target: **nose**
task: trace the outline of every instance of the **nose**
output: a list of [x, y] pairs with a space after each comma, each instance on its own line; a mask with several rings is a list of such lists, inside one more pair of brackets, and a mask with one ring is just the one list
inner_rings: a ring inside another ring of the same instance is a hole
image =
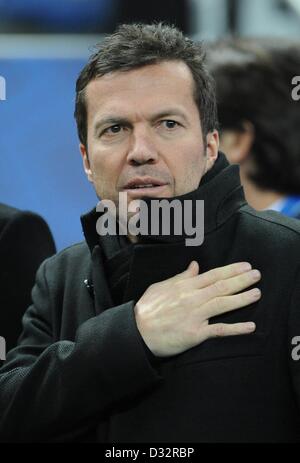
[[129, 164], [133, 165], [137, 165], [149, 163], [154, 164], [158, 159], [158, 152], [153, 139], [151, 138], [151, 134], [145, 130], [134, 131], [132, 135], [132, 139], [131, 144], [128, 151], [127, 160]]

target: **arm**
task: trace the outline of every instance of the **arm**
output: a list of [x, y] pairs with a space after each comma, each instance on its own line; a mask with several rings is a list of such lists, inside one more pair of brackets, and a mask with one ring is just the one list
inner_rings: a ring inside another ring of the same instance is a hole
[[53, 440], [71, 432], [77, 435], [96, 425], [114, 405], [133, 397], [154, 386], [161, 379], [149, 363], [134, 318], [133, 301], [108, 310], [103, 313], [84, 322], [78, 329], [74, 341], [63, 341], [53, 342], [52, 336], [50, 299], [46, 276], [47, 260], [38, 271], [36, 284], [32, 292], [33, 304], [26, 312], [23, 320], [24, 330], [17, 348], [9, 352], [6, 362], [0, 371], [0, 441], [28, 441]]
[[[77, 331], [74, 342], [68, 341], [52, 342], [50, 297], [45, 274], [47, 262], [39, 269], [36, 286], [33, 291], [33, 304], [24, 316], [24, 332], [18, 347], [8, 354], [8, 360], [0, 374], [1, 435], [10, 440], [54, 439], [72, 431], [82, 433], [89, 427], [96, 426], [114, 406], [127, 404], [130, 399], [155, 386], [161, 378], [152, 365], [153, 356], [168, 357], [182, 352], [202, 342], [209, 337], [248, 334], [254, 329], [246, 323], [224, 325], [220, 324], [208, 325], [208, 317], [249, 305], [261, 295], [252, 290], [239, 294], [234, 294], [252, 285], [260, 276], [254, 279], [251, 271], [242, 264], [234, 264], [198, 275], [198, 265], [192, 265], [185, 271], [167, 280], [150, 286], [134, 307], [134, 301], [107, 310], [103, 313], [84, 322]], [[23, 430], [22, 416], [31, 417]], [[54, 304], [59, 312], [57, 299]], [[145, 347], [142, 337], [150, 353]]]

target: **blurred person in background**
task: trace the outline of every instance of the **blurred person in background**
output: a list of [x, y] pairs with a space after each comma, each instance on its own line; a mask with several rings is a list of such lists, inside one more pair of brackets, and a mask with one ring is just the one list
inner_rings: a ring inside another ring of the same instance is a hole
[[278, 45], [278, 41], [266, 39], [227, 39], [211, 45], [208, 49], [207, 62], [216, 82], [217, 97], [220, 126], [220, 147], [226, 154], [230, 162], [239, 164], [241, 179], [246, 198], [250, 205], [257, 210], [272, 209], [291, 217], [300, 218], [300, 104], [292, 98], [292, 78], [300, 74], [300, 45], [288, 42], [284, 42]]
[[41, 263], [56, 252], [55, 245], [51, 233], [47, 224], [42, 217], [34, 213], [27, 211], [22, 211], [1, 203], [0, 206], [0, 335], [5, 338], [7, 351], [15, 347], [22, 328], [22, 317], [31, 300], [31, 290], [34, 284], [35, 276], [37, 270]]

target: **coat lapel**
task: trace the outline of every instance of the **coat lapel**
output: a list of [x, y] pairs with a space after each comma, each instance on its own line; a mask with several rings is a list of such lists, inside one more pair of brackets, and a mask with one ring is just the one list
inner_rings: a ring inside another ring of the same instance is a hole
[[92, 252], [92, 281], [94, 292], [94, 299], [95, 309], [96, 315], [113, 306], [113, 302], [111, 294], [105, 273], [104, 266], [104, 262], [103, 258], [102, 251], [99, 245], [96, 245]]

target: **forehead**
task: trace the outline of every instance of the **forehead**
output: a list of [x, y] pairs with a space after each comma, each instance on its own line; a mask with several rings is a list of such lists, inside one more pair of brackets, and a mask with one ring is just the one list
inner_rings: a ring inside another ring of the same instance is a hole
[[171, 106], [177, 105], [186, 110], [191, 110], [190, 106], [195, 106], [194, 97], [194, 81], [191, 71], [185, 63], [180, 61], [168, 61], [157, 64], [147, 65], [140, 68], [124, 72], [118, 71], [107, 74], [90, 82], [86, 88], [86, 99], [89, 119], [100, 113], [118, 112], [124, 115], [132, 110], [137, 110], [151, 113], [152, 111], [163, 110], [165, 105]]

